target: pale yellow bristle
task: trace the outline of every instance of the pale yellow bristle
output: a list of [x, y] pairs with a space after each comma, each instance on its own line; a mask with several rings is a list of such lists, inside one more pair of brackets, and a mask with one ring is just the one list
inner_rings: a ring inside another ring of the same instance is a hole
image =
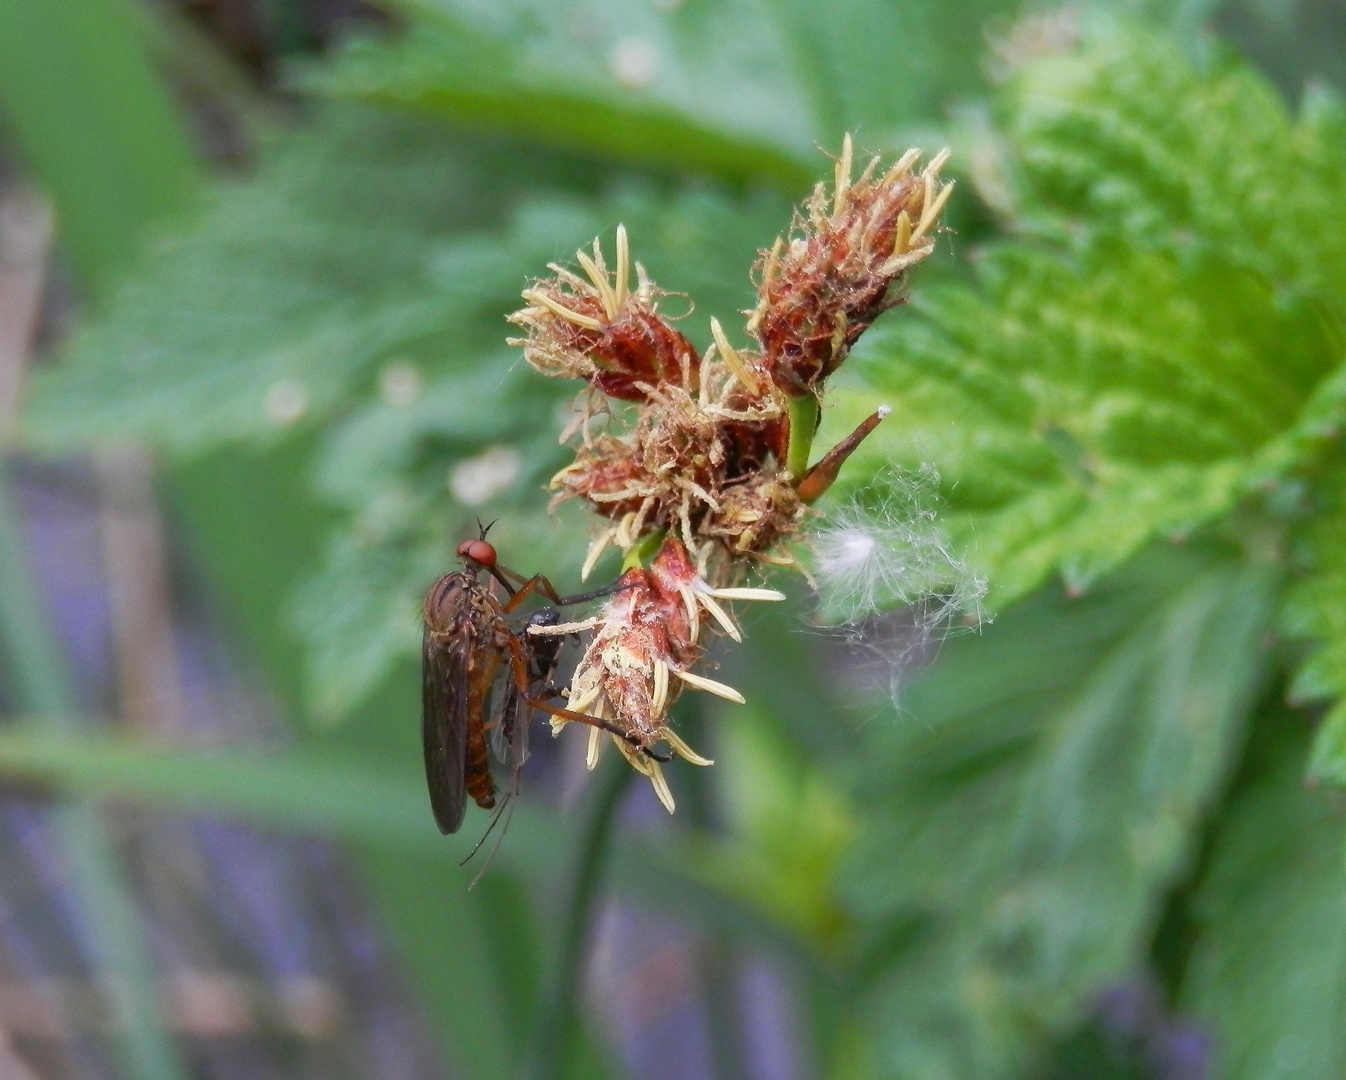
[[596, 331], [602, 331], [605, 325], [597, 320], [576, 312], [538, 291], [534, 290], [526, 290], [522, 294], [523, 298], [533, 303], [539, 304], [559, 317], [584, 328]]
[[739, 630], [727, 613], [713, 598], [705, 594], [698, 594], [697, 598], [723, 630], [736, 642], [741, 642], [742, 638]]
[[726, 684], [686, 671], [672, 669], [674, 674], [690, 686], [716, 695], [739, 704], [745, 704], [745, 698], [736, 690]]
[[692, 764], [705, 767], [713, 765], [713, 760], [706, 758], [692, 750], [686, 742], [671, 729], [665, 729], [660, 733], [662, 737], [678, 755]]

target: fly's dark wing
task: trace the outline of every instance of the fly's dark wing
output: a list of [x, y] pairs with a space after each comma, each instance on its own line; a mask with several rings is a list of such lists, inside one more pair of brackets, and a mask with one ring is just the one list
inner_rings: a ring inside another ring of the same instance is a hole
[[497, 722], [492, 732], [492, 747], [496, 757], [500, 762], [511, 769], [517, 769], [525, 763], [528, 757], [528, 731], [531, 709], [527, 704], [514, 679], [510, 678], [504, 684], [497, 715]]
[[423, 637], [422, 663], [423, 669], [423, 706], [422, 729], [426, 775], [432, 809], [440, 831], [445, 834], [456, 833], [464, 818], [467, 721], [467, 652], [456, 642], [436, 644], [427, 628]]
[[512, 709], [515, 692], [514, 678], [510, 677], [497, 679], [492, 689], [488, 705], [484, 712], [483, 721], [490, 732], [490, 745], [495, 758], [503, 764], [510, 765], [507, 717]]

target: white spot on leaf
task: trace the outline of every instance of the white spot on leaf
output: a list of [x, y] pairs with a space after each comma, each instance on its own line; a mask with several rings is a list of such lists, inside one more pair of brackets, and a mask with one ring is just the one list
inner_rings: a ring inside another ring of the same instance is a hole
[[422, 381], [419, 371], [415, 365], [406, 361], [394, 361], [386, 365], [380, 375], [379, 386], [380, 395], [387, 404], [397, 407], [404, 407], [410, 405], [419, 397], [422, 387]]
[[281, 379], [271, 386], [264, 397], [263, 410], [269, 420], [279, 426], [287, 426], [297, 421], [308, 411], [310, 400], [308, 390], [302, 382], [292, 379]]
[[614, 79], [621, 85], [629, 89], [642, 89], [649, 86], [657, 76], [659, 63], [658, 50], [652, 42], [642, 37], [632, 36], [620, 39], [613, 47], [609, 57], [609, 68]]
[[522, 464], [520, 455], [514, 447], [500, 445], [491, 447], [480, 454], [456, 465], [449, 473], [449, 486], [456, 499], [465, 506], [471, 507], [481, 505], [497, 494], [509, 488], [519, 477]]

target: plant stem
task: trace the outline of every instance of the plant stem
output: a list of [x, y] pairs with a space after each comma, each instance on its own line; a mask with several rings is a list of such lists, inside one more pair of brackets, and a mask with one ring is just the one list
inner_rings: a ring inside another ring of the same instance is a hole
[[657, 553], [668, 531], [664, 529], [659, 529], [639, 540], [627, 553], [623, 561], [621, 568], [623, 572], [634, 567], [643, 565]]
[[613, 824], [621, 801], [635, 772], [610, 753], [588, 807], [578, 842], [573, 875], [565, 905], [560, 939], [550, 984], [543, 997], [534, 1032], [533, 1046], [523, 1075], [531, 1080], [563, 1080], [567, 1075], [580, 1019], [577, 1002], [581, 991], [581, 974], [595, 903], [607, 861]]
[[[733, 1080], [747, 1075], [746, 1058], [741, 1036], [741, 1017], [737, 981], [739, 965], [735, 942], [729, 933], [708, 923], [702, 929], [697, 950], [697, 961], [706, 1010], [713, 1074], [716, 1080]], [[679, 794], [687, 808], [687, 823], [706, 835], [718, 831], [713, 769], [682, 769]], [[678, 702], [679, 722], [693, 746], [708, 747], [713, 745], [706, 703], [695, 695], [686, 695]]]
[[818, 423], [818, 400], [811, 392], [800, 396], [788, 398], [789, 434], [785, 469], [797, 484], [807, 473], [812, 444]]

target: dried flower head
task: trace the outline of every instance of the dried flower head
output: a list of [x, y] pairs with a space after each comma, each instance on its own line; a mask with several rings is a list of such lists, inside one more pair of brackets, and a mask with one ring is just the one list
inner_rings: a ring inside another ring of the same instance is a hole
[[[672, 812], [675, 804], [652, 748], [664, 742], [675, 754], [697, 765], [713, 764], [690, 748], [668, 725], [667, 711], [685, 684], [741, 704], [744, 698], [730, 686], [691, 671], [704, 652], [701, 635], [703, 613], [724, 632], [739, 641], [741, 633], [719, 600], [783, 600], [783, 594], [765, 589], [714, 589], [699, 575], [682, 543], [673, 538], [666, 539], [648, 568], [632, 567], [619, 580], [620, 588], [598, 616], [585, 627], [596, 630], [570, 682], [568, 710], [614, 721], [625, 737], [610, 733], [613, 742], [636, 769], [649, 777], [661, 801]], [[590, 727], [587, 761], [590, 770], [596, 765], [604, 731]], [[576, 623], [557, 627], [532, 627], [534, 635], [573, 631]], [[552, 718], [554, 732], [566, 725], [566, 718]]]
[[759, 301], [748, 323], [761, 345], [764, 367], [788, 397], [815, 390], [842, 362], [856, 340], [880, 314], [904, 299], [900, 289], [908, 269], [934, 251], [934, 226], [955, 185], [939, 183], [938, 176], [950, 153], [942, 150], [919, 175], [912, 172], [920, 153], [912, 149], [882, 174], [878, 174], [880, 159], [874, 156], [858, 178], [851, 180], [853, 149], [848, 135], [836, 165], [836, 180], [830, 201], [820, 183], [787, 238], [780, 238], [759, 264]]
[[[746, 553], [760, 552], [782, 532], [791, 531], [800, 506], [790, 491], [781, 500], [780, 519], [768, 526], [732, 531], [744, 494], [765, 475], [775, 475], [775, 463], [784, 452], [787, 431], [785, 410], [772, 394], [752, 395], [713, 347], [700, 364], [698, 382], [670, 381], [648, 386], [647, 402], [626, 434], [591, 437], [586, 430], [573, 462], [552, 479], [559, 498], [583, 497], [599, 514], [615, 522], [601, 535], [588, 566], [609, 542], [627, 551], [642, 537], [657, 532], [674, 532], [695, 551], [709, 538], [718, 538]], [[761, 541], [745, 543], [755, 533]]]
[[553, 263], [554, 277], [538, 281], [522, 295], [531, 305], [509, 316], [509, 320], [529, 331], [526, 339], [509, 339], [510, 344], [523, 346], [526, 361], [544, 375], [584, 379], [608, 397], [632, 401], [645, 401], [646, 387], [663, 381], [696, 378], [700, 355], [693, 345], [656, 311], [661, 292], [650, 282], [643, 267], [636, 262], [637, 288], [631, 292], [629, 248], [624, 226], [617, 227], [615, 270], [610, 277], [598, 239], [594, 241], [592, 257], [581, 250], [576, 254], [585, 278]]
[[[698, 764], [710, 764], [684, 744], [668, 726], [667, 710], [684, 684], [741, 702], [737, 691], [692, 670], [704, 655], [703, 626], [738, 640], [741, 633], [720, 600], [783, 600], [777, 591], [734, 587], [760, 562], [796, 565], [789, 543], [801, 535], [810, 507], [835, 481], [844, 461], [888, 413], [881, 408], [817, 462], [809, 465], [823, 383], [878, 314], [901, 301], [906, 270], [933, 251], [935, 227], [953, 186], [937, 180], [948, 153], [940, 153], [918, 175], [914, 150], [881, 174], [877, 157], [852, 180], [852, 144], [848, 135], [836, 167], [836, 184], [830, 198], [821, 184], [796, 220], [791, 235], [760, 257], [759, 301], [746, 326], [756, 347], [737, 348], [717, 319], [709, 322], [713, 343], [703, 355], [657, 311], [661, 292], [636, 262], [637, 288], [631, 291], [629, 242], [624, 226], [617, 229], [615, 270], [609, 273], [599, 242], [576, 255], [583, 275], [558, 266], [522, 294], [529, 305], [509, 317], [529, 334], [519, 341], [530, 364], [543, 374], [586, 380], [575, 420], [561, 439], [576, 444], [575, 460], [552, 478], [558, 499], [583, 498], [606, 523], [584, 562], [585, 578], [610, 543], [627, 555], [620, 589], [597, 617], [582, 626], [595, 632], [569, 686], [569, 710], [600, 719], [630, 762], [648, 777], [670, 811], [673, 801], [660, 768], [659, 744]], [[602, 731], [590, 729], [589, 765], [595, 761]], [[615, 413], [607, 398], [633, 403]], [[573, 631], [579, 623], [532, 633]]]

